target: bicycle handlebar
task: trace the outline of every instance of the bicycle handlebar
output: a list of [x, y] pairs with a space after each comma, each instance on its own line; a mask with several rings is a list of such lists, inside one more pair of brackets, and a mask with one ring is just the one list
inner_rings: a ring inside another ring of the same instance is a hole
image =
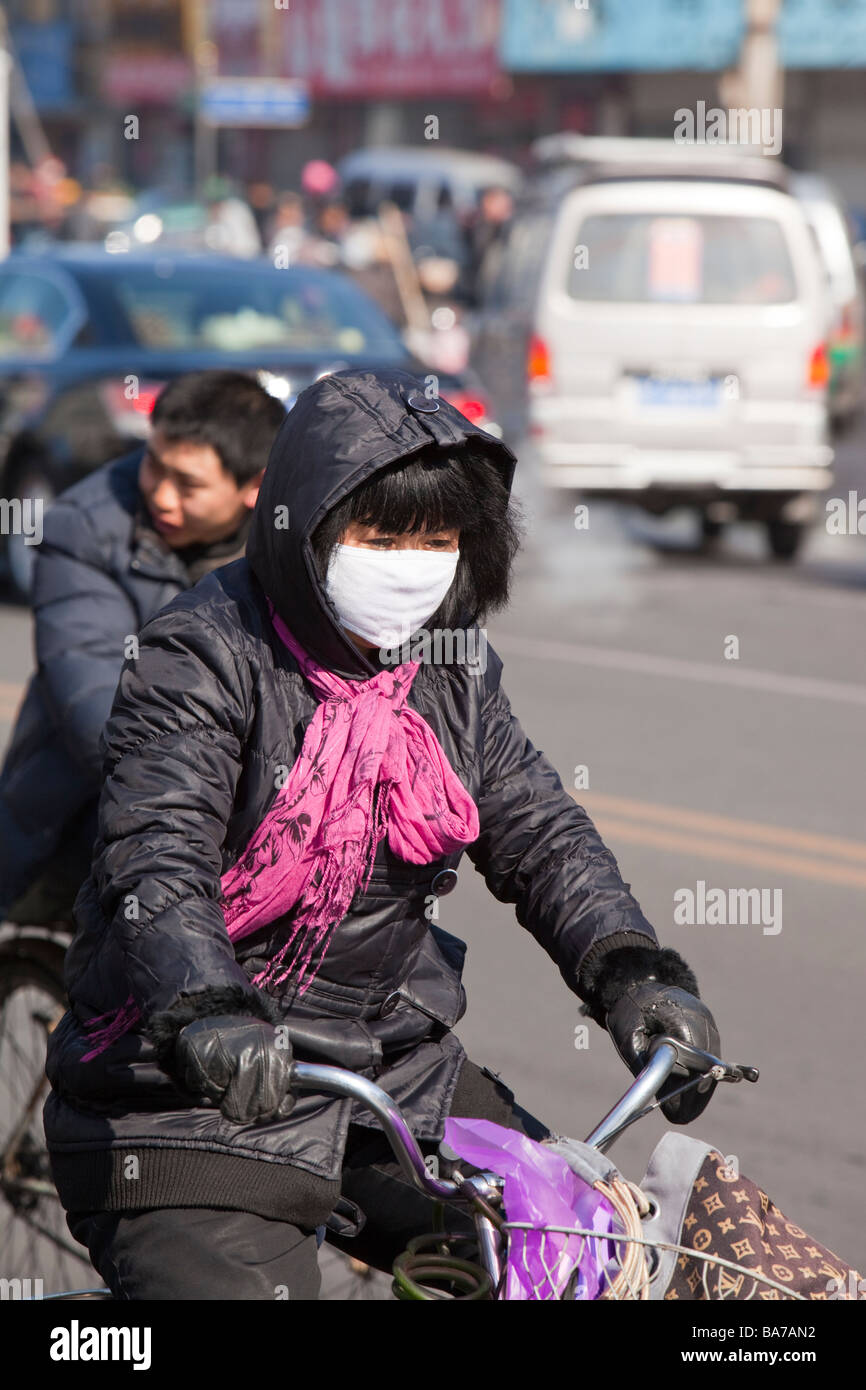
[[753, 1066], [729, 1064], [714, 1056], [680, 1040], [666, 1035], [653, 1037], [649, 1045], [650, 1060], [622, 1098], [584, 1141], [604, 1152], [616, 1136], [642, 1112], [677, 1064], [689, 1072], [700, 1072], [708, 1079], [697, 1086], [702, 1090], [713, 1081], [737, 1082], [744, 1079], [755, 1082], [759, 1079], [759, 1070]]
[[[444, 1199], [459, 1197], [462, 1185], [452, 1180], [433, 1177], [426, 1167], [424, 1157], [399, 1107], [386, 1092], [369, 1080], [353, 1072], [335, 1066], [293, 1062], [289, 1090], [313, 1090], [350, 1098], [365, 1105], [378, 1119], [406, 1177], [429, 1196]], [[642, 1111], [677, 1065], [705, 1074], [710, 1080], [757, 1081], [759, 1072], [753, 1067], [733, 1065], [671, 1037], [663, 1035], [653, 1039], [649, 1047], [650, 1059], [620, 1100], [584, 1141], [603, 1152], [619, 1131]]]

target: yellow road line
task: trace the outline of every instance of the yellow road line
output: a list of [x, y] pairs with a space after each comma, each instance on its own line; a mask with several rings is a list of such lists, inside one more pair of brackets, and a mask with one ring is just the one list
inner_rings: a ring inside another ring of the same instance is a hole
[[616, 815], [649, 822], [652, 826], [665, 825], [690, 832], [703, 831], [725, 838], [732, 838], [806, 851], [866, 864], [866, 843], [812, 832], [806, 832], [703, 812], [593, 792], [588, 788], [583, 802], [579, 793], [571, 793], [593, 815], [594, 808]]
[[604, 836], [683, 854], [698, 854], [703, 857], [730, 862], [750, 864], [759, 868], [776, 871], [807, 879], [859, 888], [866, 888], [866, 870], [860, 871], [852, 867], [809, 859], [799, 855], [769, 852], [695, 836], [686, 836], [673, 832], [656, 831], [630, 822], [605, 819], [597, 823]]
[[751, 865], [757, 868], [783, 873], [806, 879], [857, 888], [866, 888], [866, 869], [861, 870], [851, 865], [806, 856], [801, 853], [786, 853], [782, 850], [763, 849], [706, 835], [684, 833], [680, 831], [623, 819], [603, 813], [596, 817], [590, 804], [587, 808], [605, 841], [615, 840], [667, 851], [681, 855], [698, 855], [706, 859]]

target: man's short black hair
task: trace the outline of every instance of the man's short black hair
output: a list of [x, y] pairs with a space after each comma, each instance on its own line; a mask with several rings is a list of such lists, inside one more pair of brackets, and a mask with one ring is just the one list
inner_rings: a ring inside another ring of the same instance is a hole
[[207, 370], [185, 374], [169, 383], [158, 396], [151, 415], [152, 426], [159, 428], [168, 442], [186, 441], [211, 446], [239, 487], [265, 469], [273, 439], [285, 416], [284, 406], [266, 391], [252, 375], [232, 370]]

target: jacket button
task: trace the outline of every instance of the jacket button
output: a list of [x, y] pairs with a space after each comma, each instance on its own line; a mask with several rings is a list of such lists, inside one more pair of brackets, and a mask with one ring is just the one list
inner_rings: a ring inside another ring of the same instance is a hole
[[392, 992], [384, 1001], [381, 1006], [379, 1012], [379, 1016], [384, 1018], [390, 1016], [396, 1009], [398, 1005], [400, 997], [398, 992]]
[[445, 869], [436, 874], [431, 883], [431, 888], [434, 894], [441, 896], [450, 893], [456, 887], [458, 879], [458, 872], [454, 869]]
[[407, 405], [413, 410], [420, 413], [434, 413], [439, 411], [440, 407], [440, 403], [417, 392], [414, 392], [407, 397]]

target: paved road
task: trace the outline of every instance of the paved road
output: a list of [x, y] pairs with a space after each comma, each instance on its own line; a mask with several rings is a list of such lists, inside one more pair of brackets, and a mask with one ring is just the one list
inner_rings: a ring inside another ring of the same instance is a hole
[[[801, 561], [791, 569], [766, 563], [758, 530], [735, 528], [714, 558], [698, 553], [688, 517], [641, 523], [613, 509], [592, 508], [588, 531], [575, 531], [566, 499], [537, 520], [510, 611], [490, 623], [490, 640], [505, 661], [504, 684], [530, 738], [548, 754], [569, 789], [584, 766], [589, 782], [573, 794], [589, 809], [661, 939], [690, 961], [719, 1023], [725, 1056], [760, 1066], [760, 1083], [725, 1087], [692, 1130], [738, 1160], [792, 1218], [848, 1260], [866, 1267], [863, 1191], [866, 1157], [858, 1038], [864, 983], [863, 903], [866, 884], [866, 785], [863, 752], [866, 711], [866, 537], [833, 537], [817, 528]], [[442, 907], [442, 924], [467, 937], [470, 1010], [459, 1029], [471, 1055], [499, 1069], [526, 1105], [564, 1131], [583, 1136], [629, 1081], [606, 1036], [592, 1026], [588, 1050], [574, 1048], [578, 1011], [552, 964], [470, 869]], [[781, 889], [781, 931], [764, 931], [762, 925], [677, 925], [674, 894], [701, 881], [709, 888]], [[628, 1175], [638, 1177], [664, 1122], [646, 1119], [612, 1150]], [[859, 432], [841, 447], [835, 492], [864, 486], [863, 438]], [[731, 636], [739, 638], [739, 659], [724, 657]]]
[[[573, 793], [591, 812], [663, 942], [683, 952], [719, 1022], [725, 1056], [761, 1067], [758, 1086], [725, 1086], [693, 1130], [738, 1160], [790, 1216], [841, 1255], [866, 1271], [866, 1232], [862, 1218], [866, 1160], [859, 1050], [864, 983], [863, 906], [866, 883], [866, 787], [862, 755], [866, 718], [866, 537], [832, 537], [817, 527], [801, 560], [789, 569], [766, 563], [759, 532], [735, 527], [714, 556], [696, 550], [688, 518], [643, 523], [614, 508], [592, 507], [588, 531], [575, 531], [567, 499], [537, 509], [510, 611], [490, 622], [490, 640], [505, 660], [505, 686], [529, 735], [550, 757], [570, 789], [578, 766], [587, 768], [588, 784]], [[582, 1136], [630, 1080], [605, 1035], [591, 1024], [588, 1048], [575, 1048], [578, 1002], [565, 988], [556, 969], [467, 864], [456, 892], [441, 902], [441, 924], [468, 939], [469, 1011], [458, 1029], [472, 1057], [499, 1070], [524, 1103], [560, 1130]], [[781, 930], [766, 933], [761, 925], [677, 925], [673, 894], [700, 881], [709, 888], [781, 889]], [[31, 658], [28, 616], [7, 606], [0, 611], [0, 738], [5, 738]], [[625, 1135], [613, 1151], [627, 1175], [638, 1178], [664, 1122], [650, 1118]], [[855, 487], [866, 497], [863, 429], [840, 445], [836, 495]], [[525, 456], [521, 489], [535, 507], [529, 456]], [[740, 642], [737, 660], [724, 656], [732, 636]]]

